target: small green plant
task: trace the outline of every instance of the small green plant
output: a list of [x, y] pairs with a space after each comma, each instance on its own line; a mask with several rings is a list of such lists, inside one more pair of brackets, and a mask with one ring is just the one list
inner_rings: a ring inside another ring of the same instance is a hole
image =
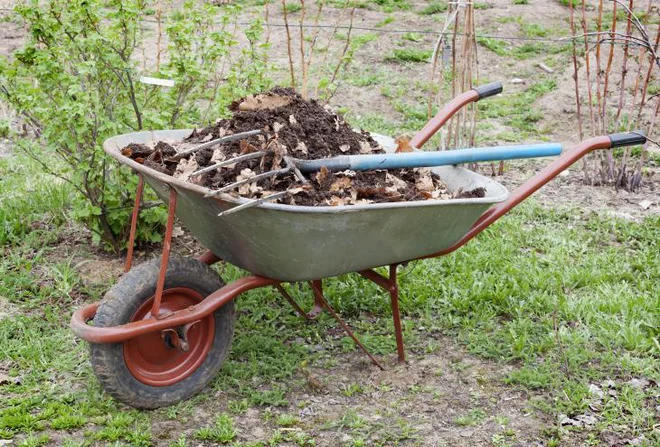
[[285, 8], [287, 13], [295, 13], [300, 11], [304, 8], [303, 7], [300, 3], [296, 3], [290, 2], [292, 3], [285, 3], [284, 9]]
[[440, 13], [446, 12], [448, 7], [446, 3], [435, 1], [428, 4], [425, 8], [420, 11], [420, 14], [427, 15], [432, 15]]
[[514, 0], [513, 3], [515, 5], [527, 5], [529, 3], [528, 0]]
[[284, 413], [277, 416], [276, 421], [275, 421], [278, 426], [285, 427], [291, 427], [299, 423], [299, 419], [293, 415]]
[[500, 39], [487, 37], [478, 37], [477, 40], [478, 43], [499, 56], [504, 56], [508, 55], [510, 50], [507, 47], [505, 41]]
[[383, 27], [395, 21], [395, 18], [392, 16], [388, 16], [374, 25], [377, 28]]
[[484, 410], [480, 409], [473, 409], [475, 410], [470, 410], [467, 414], [460, 416], [453, 421], [458, 425], [461, 426], [467, 426], [478, 425], [488, 417]]
[[398, 49], [394, 50], [391, 54], [385, 57], [385, 61], [404, 62], [414, 62], [418, 63], [423, 62], [429, 62], [432, 55], [432, 51], [428, 50], [415, 49], [411, 48], [404, 49]]
[[408, 32], [409, 33], [404, 33], [402, 37], [405, 41], [406, 40], [414, 42], [419, 42], [423, 40], [423, 36], [422, 35], [418, 33]]
[[218, 442], [223, 444], [227, 444], [235, 439], [237, 434], [232, 420], [227, 414], [222, 414], [217, 418], [215, 423], [213, 426], [200, 429], [195, 432], [195, 438], [202, 440], [206, 440]]
[[[137, 178], [127, 170], [119, 168], [103, 151], [101, 145], [109, 136], [145, 129], [186, 127], [220, 115], [232, 99], [249, 91], [263, 88], [267, 83], [264, 75], [263, 50], [260, 46], [261, 24], [258, 20], [242, 28], [248, 44], [233, 66], [228, 60], [229, 50], [238, 44], [230, 25], [237, 18], [238, 8], [228, 8], [221, 16], [216, 8], [187, 1], [168, 16], [163, 28], [169, 43], [167, 48], [159, 48], [155, 67], [140, 67], [137, 56], [143, 39], [142, 22], [147, 12], [146, 3], [140, 0], [71, 2], [64, 0], [31, 0], [16, 7], [17, 14], [28, 32], [24, 47], [14, 52], [11, 59], [0, 59], [0, 94], [14, 109], [29, 131], [28, 135], [14, 137], [15, 147], [29, 156], [46, 172], [70, 184], [76, 195], [71, 215], [91, 229], [95, 242], [116, 251], [124, 246], [128, 231], [128, 220]], [[157, 207], [141, 210], [137, 239], [157, 243], [165, 216], [164, 209]], [[168, 90], [140, 83], [141, 74], [173, 79], [176, 85]], [[230, 67], [224, 74], [221, 68], [224, 64]]]

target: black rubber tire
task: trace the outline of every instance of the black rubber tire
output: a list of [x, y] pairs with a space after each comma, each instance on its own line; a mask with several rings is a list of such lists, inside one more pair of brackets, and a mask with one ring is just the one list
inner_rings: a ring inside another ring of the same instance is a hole
[[[213, 343], [206, 358], [192, 374], [179, 382], [166, 386], [151, 386], [137, 380], [130, 372], [124, 359], [124, 343], [102, 344], [91, 344], [91, 364], [96, 375], [105, 390], [116, 399], [133, 407], [145, 409], [153, 409], [174, 404], [190, 397], [205, 387], [219, 371], [230, 350], [235, 326], [236, 314], [232, 300], [214, 312], [215, 332]], [[123, 276], [106, 294], [93, 320], [95, 326], [104, 327], [121, 325], [129, 322], [140, 306], [154, 295], [161, 262], [159, 258], [134, 268]], [[218, 275], [208, 266], [195, 259], [178, 257], [173, 257], [169, 260], [164, 289], [183, 287], [193, 289], [205, 297], [221, 288], [224, 284]]]

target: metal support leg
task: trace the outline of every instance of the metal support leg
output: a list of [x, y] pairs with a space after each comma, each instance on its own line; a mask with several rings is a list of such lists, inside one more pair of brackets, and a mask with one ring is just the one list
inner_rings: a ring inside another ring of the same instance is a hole
[[160, 306], [162, 298], [170, 251], [171, 251], [171, 241], [173, 229], [177, 198], [176, 190], [172, 187], [170, 191], [168, 207], [168, 216], [165, 235], [163, 243], [163, 250], [161, 263], [157, 286], [151, 313], [156, 318], [163, 318], [168, 315], [160, 315]]
[[353, 340], [364, 353], [370, 358], [372, 362], [382, 370], [386, 369], [381, 364], [367, 349], [357, 338], [350, 328], [348, 326], [334, 310], [325, 299], [322, 292], [322, 280], [316, 280], [311, 282], [311, 285], [314, 292], [316, 302], [328, 311], [335, 320], [341, 325], [344, 330]]
[[281, 284], [277, 284], [275, 287], [279, 292], [296, 311], [300, 316], [307, 320], [312, 320], [312, 317], [301, 308], [296, 301], [295, 301]]
[[403, 338], [402, 327], [399, 308], [398, 295], [397, 270], [398, 265], [390, 265], [389, 286], [389, 290], [391, 301], [391, 306], [397, 346], [398, 360], [398, 364], [405, 364], [405, 352]]
[[206, 252], [199, 256], [197, 259], [201, 262], [210, 266], [222, 260], [210, 251], [206, 251]]
[[398, 298], [399, 298], [398, 290], [397, 271], [398, 264], [391, 264], [389, 270], [390, 274], [388, 279], [372, 270], [368, 270], [360, 271], [359, 274], [365, 278], [373, 282], [385, 290], [390, 294], [392, 311], [398, 355], [398, 364], [405, 364], [405, 352]]
[[132, 214], [127, 254], [127, 257], [124, 269], [125, 273], [131, 270], [134, 247], [136, 229], [139, 212], [144, 186], [143, 176], [138, 173], [138, 182], [133, 210]]

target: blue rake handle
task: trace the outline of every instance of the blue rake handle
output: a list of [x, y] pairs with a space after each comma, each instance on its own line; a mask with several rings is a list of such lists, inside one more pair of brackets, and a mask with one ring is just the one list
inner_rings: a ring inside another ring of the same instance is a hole
[[429, 167], [467, 163], [553, 156], [561, 155], [563, 145], [556, 143], [474, 148], [445, 151], [424, 152], [420, 151], [401, 153], [358, 155], [352, 155], [313, 160], [296, 160], [297, 166], [303, 174], [317, 171], [324, 167], [333, 172], [349, 169], [359, 171], [378, 169], [391, 169]]

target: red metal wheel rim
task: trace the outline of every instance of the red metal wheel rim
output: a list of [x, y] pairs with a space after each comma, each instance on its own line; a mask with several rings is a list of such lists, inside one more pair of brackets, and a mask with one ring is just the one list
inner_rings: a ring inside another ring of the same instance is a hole
[[[124, 360], [131, 374], [139, 381], [147, 385], [156, 386], [168, 386], [179, 382], [190, 376], [204, 361], [212, 346], [215, 333], [215, 323], [214, 316], [212, 313], [195, 324], [188, 330], [187, 337], [189, 348], [187, 352], [167, 346], [160, 331], [140, 336], [124, 342]], [[188, 288], [169, 288], [163, 292], [160, 310], [167, 313], [183, 309], [202, 301], [204, 297], [196, 291]], [[131, 319], [132, 322], [151, 318], [151, 311], [153, 296], [142, 304]]]

